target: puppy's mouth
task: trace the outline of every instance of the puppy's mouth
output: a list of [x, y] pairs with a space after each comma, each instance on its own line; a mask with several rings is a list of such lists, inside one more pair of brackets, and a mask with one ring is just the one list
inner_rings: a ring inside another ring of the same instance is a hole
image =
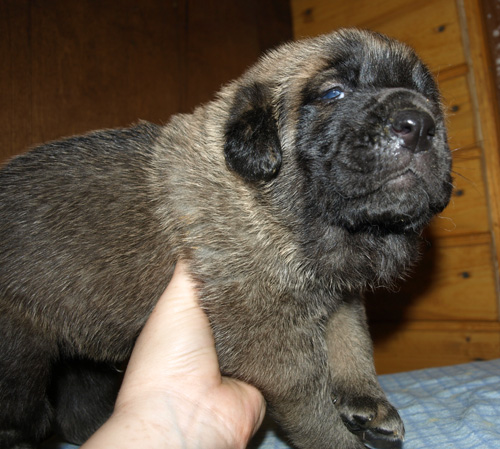
[[367, 185], [363, 191], [355, 194], [352, 193], [347, 195], [342, 192], [337, 192], [342, 197], [348, 200], [354, 200], [366, 198], [383, 191], [397, 193], [398, 191], [403, 192], [416, 187], [419, 183], [420, 177], [413, 168], [408, 167], [385, 175], [377, 181], [372, 181], [370, 186]]
[[387, 186], [389, 188], [404, 189], [409, 188], [414, 186], [418, 179], [416, 173], [410, 168], [409, 168], [400, 173], [397, 173], [385, 181], [381, 187]]
[[401, 233], [410, 230], [420, 229], [427, 222], [432, 206], [430, 202], [431, 199], [427, 191], [425, 175], [419, 172], [418, 168], [411, 164], [407, 167], [381, 174], [377, 181], [372, 179], [370, 188], [366, 188], [369, 184], [355, 195], [342, 196], [342, 213], [334, 217], [331, 225], [340, 225], [351, 232]]

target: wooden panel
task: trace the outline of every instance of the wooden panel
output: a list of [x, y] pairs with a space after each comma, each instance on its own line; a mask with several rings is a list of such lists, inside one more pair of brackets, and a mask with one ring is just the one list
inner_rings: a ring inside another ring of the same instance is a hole
[[469, 150], [455, 151], [453, 164], [454, 180], [454, 190], [449, 206], [440, 214], [434, 218], [427, 233], [432, 238], [453, 236], [477, 233], [488, 233], [489, 227], [487, 200], [479, 148]]
[[483, 21], [484, 13], [481, 8], [480, 0], [457, 1], [461, 8], [464, 25], [468, 31], [469, 56], [472, 64], [473, 94], [476, 99], [477, 126], [481, 127], [482, 144], [484, 152], [486, 176], [490, 199], [489, 203], [492, 228], [496, 244], [496, 254], [495, 263], [498, 271], [500, 258], [500, 169], [499, 134], [500, 124], [497, 100], [495, 94], [495, 82], [493, 70], [494, 65], [486, 42], [484, 25]]
[[492, 63], [490, 66], [489, 74], [496, 89], [497, 106], [500, 106], [498, 103], [498, 99], [500, 99], [500, 32], [500, 9], [497, 0], [482, 0], [481, 3], [483, 11], [485, 33], [484, 40], [487, 45], [490, 56], [489, 59]]
[[[353, 0], [349, 2], [342, 1], [314, 0], [291, 0], [292, 9], [292, 13], [294, 21], [294, 32], [297, 37], [310, 36], [318, 34], [326, 33], [336, 28], [353, 26], [360, 27], [368, 27], [376, 23], [391, 20], [401, 15], [401, 11], [408, 8], [409, 0], [380, 0], [375, 3], [373, 0]], [[430, 2], [425, 0], [419, 4]], [[413, 5], [418, 8], [419, 5]]]
[[500, 326], [496, 323], [472, 323], [468, 325], [462, 325], [453, 323], [449, 326], [445, 323], [428, 323], [422, 322], [390, 327], [377, 325], [373, 325], [371, 329], [375, 344], [375, 363], [378, 374], [383, 374], [425, 368], [432, 366], [444, 366], [469, 362], [477, 360], [486, 360], [500, 357]]
[[26, 31], [30, 16], [29, 0], [21, 0], [14, 2], [0, 2], [0, 52], [1, 58], [0, 85], [0, 163], [34, 142], [31, 136], [31, 115], [30, 53], [29, 35]]
[[164, 121], [179, 108], [179, 92], [171, 87], [179, 84], [178, 60], [176, 56], [177, 41], [176, 26], [176, 11], [170, 2], [124, 0], [119, 3], [106, 1], [100, 2], [85, 1], [69, 3], [57, 0], [52, 0], [45, 2], [31, 2], [31, 60], [33, 115], [33, 132], [35, 141], [44, 141], [58, 137], [63, 127], [69, 135], [101, 127], [125, 126], [142, 118], [156, 122]]
[[186, 27], [189, 31], [186, 37], [185, 50], [185, 84], [190, 87], [185, 92], [182, 110], [188, 112], [200, 103], [210, 100], [223, 84], [239, 77], [246, 68], [254, 63], [263, 52], [293, 37], [289, 4], [283, 0], [256, 0], [252, 1], [242, 0], [206, 0], [202, 2], [187, 0], [189, 12]]
[[418, 271], [407, 281], [401, 284], [400, 291], [393, 293], [380, 292], [367, 298], [367, 307], [370, 318], [375, 321], [402, 320], [469, 320], [490, 321], [498, 319], [498, 308], [496, 298], [494, 270], [491, 262], [492, 258], [489, 234], [459, 238], [437, 239], [424, 249], [422, 259], [418, 266]]
[[6, 123], [0, 122], [0, 136], [7, 128], [8, 142], [2, 142], [1, 158], [23, 151], [30, 145], [68, 135], [104, 127], [124, 126], [141, 119], [159, 122], [164, 121], [179, 108], [179, 93], [174, 87], [179, 85], [181, 75], [178, 69], [177, 49], [176, 12], [173, 2], [123, 0], [118, 3], [109, 1], [95, 2], [90, 1], [68, 2], [57, 0], [49, 0], [42, 2], [21, 1], [17, 2], [2, 1], [0, 5], [2, 54], [2, 61], [7, 60], [6, 83], [1, 86], [2, 93], [4, 114], [13, 117]]
[[466, 76], [460, 76], [439, 82], [439, 86], [443, 97], [443, 102], [446, 109], [448, 124], [448, 129], [450, 148], [454, 150], [479, 144], [475, 128], [475, 121], [468, 83]]
[[0, 0], [0, 53], [2, 57], [0, 82], [0, 162], [34, 144], [99, 128], [125, 126], [142, 119], [164, 124], [172, 113], [190, 111], [196, 105], [211, 98], [224, 82], [240, 75], [264, 50], [292, 37], [290, 8], [287, 0], [224, 0], [205, 2], [186, 0], [167, 2], [162, 0], [80, 1], [70, 2], [65, 0], [19, 1]]
[[189, 1], [189, 14], [187, 28], [191, 31], [187, 37], [186, 81], [190, 88], [186, 93], [186, 99], [183, 109], [189, 111], [200, 103], [211, 99], [222, 84], [240, 75], [245, 66], [241, 64], [242, 57], [246, 58], [248, 64], [256, 60], [260, 52], [258, 37], [258, 31], [255, 25], [253, 10], [253, 2], [243, 1], [230, 1], [207, 0], [203, 2]]
[[464, 63], [465, 59], [461, 40], [459, 20], [454, 0], [421, 0], [417, 2], [410, 0], [388, 0], [375, 2], [368, 0], [354, 0], [347, 2], [338, 1], [334, 3], [328, 0], [292, 0], [292, 11], [294, 19], [295, 33], [297, 37], [321, 34], [342, 27], [354, 26], [376, 30], [397, 38], [406, 42], [414, 47], [431, 68], [435, 72]]

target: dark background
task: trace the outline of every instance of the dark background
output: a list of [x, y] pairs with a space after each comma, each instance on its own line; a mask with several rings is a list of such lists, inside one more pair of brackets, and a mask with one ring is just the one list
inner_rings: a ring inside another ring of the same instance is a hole
[[292, 38], [292, 24], [289, 2], [285, 0], [111, 0], [0, 0], [0, 163], [34, 144], [99, 128], [126, 126], [141, 119], [161, 124], [166, 122], [172, 113], [190, 111], [198, 104], [210, 99], [223, 83], [237, 77], [266, 50]]

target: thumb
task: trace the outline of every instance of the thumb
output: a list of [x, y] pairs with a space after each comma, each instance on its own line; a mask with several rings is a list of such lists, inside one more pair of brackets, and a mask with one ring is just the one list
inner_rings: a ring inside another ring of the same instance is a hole
[[266, 403], [261, 392], [253, 386], [242, 381], [233, 378], [223, 377], [222, 379], [223, 387], [235, 390], [235, 397], [240, 398], [240, 406], [235, 410], [240, 410], [242, 414], [241, 420], [241, 424], [245, 424], [245, 419], [248, 420], [247, 428], [249, 429], [249, 433], [246, 437], [248, 441], [256, 432], [261, 425], [265, 416], [266, 410]]
[[136, 380], [143, 383], [149, 381], [155, 384], [165, 384], [165, 379], [180, 376], [203, 377], [203, 383], [212, 380], [220, 383], [220, 374], [213, 336], [208, 319], [203, 311], [199, 306], [195, 286], [187, 272], [186, 265], [182, 262], [178, 262], [169, 285], [160, 298], [139, 337], [134, 348], [123, 383]]

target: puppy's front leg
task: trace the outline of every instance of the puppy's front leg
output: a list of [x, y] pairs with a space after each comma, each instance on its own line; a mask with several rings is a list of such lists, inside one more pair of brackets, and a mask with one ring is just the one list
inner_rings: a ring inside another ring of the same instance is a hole
[[271, 413], [284, 429], [294, 448], [301, 449], [364, 449], [365, 445], [353, 434], [346, 429], [338, 412], [333, 403], [328, 387], [313, 391], [307, 387], [301, 391], [297, 390], [293, 396], [269, 401], [269, 406]]
[[397, 448], [401, 447], [404, 435], [404, 426], [396, 410], [388, 401], [377, 379], [373, 362], [373, 352], [372, 343], [367, 326], [364, 305], [360, 296], [354, 295], [344, 298], [344, 302], [340, 308], [331, 318], [327, 327], [327, 335], [328, 355], [333, 385], [334, 400], [345, 424], [350, 431], [357, 435], [365, 442], [376, 448]]
[[[324, 328], [313, 324], [296, 327], [290, 325], [290, 320], [274, 315], [260, 321], [258, 326], [249, 322], [242, 324], [248, 315], [238, 315], [239, 320], [230, 320], [222, 331], [219, 320], [215, 326], [215, 341], [221, 343], [224, 339], [224, 345], [219, 347], [219, 360], [224, 374], [242, 379], [256, 386], [264, 395], [268, 404], [268, 411], [282, 427], [296, 449], [364, 449], [364, 444], [346, 428], [332, 399], [331, 386], [326, 344], [324, 338]], [[232, 325], [239, 321], [237, 329]], [[271, 337], [273, 344], [268, 344]]]
[[[339, 413], [334, 404], [331, 394], [331, 388], [325, 352], [313, 350], [316, 342], [304, 335], [302, 342], [304, 351], [298, 351], [292, 336], [292, 340], [288, 340], [289, 347], [284, 346], [278, 355], [281, 359], [278, 364], [274, 363], [272, 367], [262, 367], [263, 371], [268, 370], [266, 379], [260, 379], [260, 387], [268, 402], [268, 410], [284, 429], [294, 448], [301, 449], [364, 449], [364, 444], [346, 428]], [[312, 348], [305, 348], [309, 343]], [[293, 351], [289, 350], [294, 347]]]

